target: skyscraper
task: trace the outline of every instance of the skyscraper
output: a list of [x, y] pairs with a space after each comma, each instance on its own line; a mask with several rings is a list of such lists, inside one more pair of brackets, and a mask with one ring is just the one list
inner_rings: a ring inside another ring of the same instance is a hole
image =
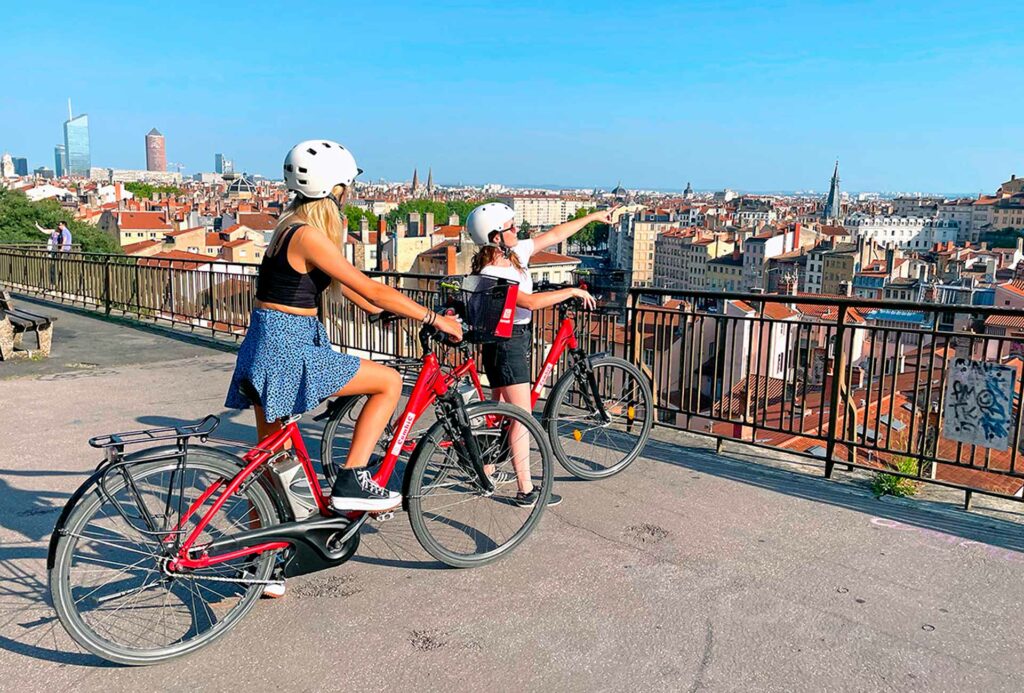
[[215, 172], [219, 174], [234, 173], [234, 165], [232, 160], [219, 153], [215, 153]]
[[167, 171], [166, 163], [165, 138], [155, 127], [146, 136], [145, 140], [146, 144], [146, 155], [147, 171]]
[[67, 165], [66, 150], [64, 144], [57, 144], [54, 149], [54, 161], [55, 165], [54, 169], [56, 177], [60, 178], [66, 175]]
[[21, 157], [13, 157], [13, 162], [16, 176], [28, 176], [28, 163], [27, 158]]
[[64, 125], [64, 142], [67, 166], [65, 173], [71, 176], [88, 176], [90, 172], [91, 162], [88, 121], [88, 114], [83, 114], [73, 117], [70, 98], [68, 102], [69, 118]]
[[838, 159], [835, 165], [834, 173], [831, 180], [829, 192], [821, 215], [823, 220], [837, 219], [841, 218], [841, 201], [839, 185], [838, 166]]

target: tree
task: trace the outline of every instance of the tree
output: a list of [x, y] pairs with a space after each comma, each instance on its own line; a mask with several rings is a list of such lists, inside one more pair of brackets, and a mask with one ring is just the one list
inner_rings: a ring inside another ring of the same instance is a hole
[[445, 223], [448, 217], [447, 207], [444, 202], [422, 199], [404, 201], [395, 209], [391, 210], [387, 215], [389, 226], [394, 226], [399, 220], [403, 221], [407, 220], [408, 215], [412, 213], [419, 213], [421, 216], [427, 213], [433, 213], [435, 224], [441, 224]]
[[351, 205], [346, 205], [344, 210], [348, 223], [348, 230], [350, 234], [357, 235], [359, 234], [361, 220], [364, 218], [368, 219], [369, 229], [376, 230], [379, 220], [378, 216], [371, 211], [363, 208]]
[[47, 238], [34, 227], [35, 222], [45, 228], [56, 228], [58, 221], [66, 221], [70, 230], [75, 244], [80, 244], [84, 252], [122, 253], [121, 247], [112, 236], [97, 228], [82, 222], [73, 220], [70, 212], [62, 208], [56, 200], [50, 199], [32, 203], [21, 191], [0, 190], [0, 243], [34, 243], [45, 245]]
[[164, 193], [176, 195], [181, 194], [181, 189], [171, 185], [155, 186], [147, 183], [137, 182], [129, 182], [124, 184], [125, 190], [133, 193], [137, 198], [146, 199], [152, 199], [154, 193]]
[[525, 219], [519, 227], [517, 234], [517, 238], [521, 240], [529, 239], [532, 234], [532, 226]]
[[428, 212], [433, 213], [436, 226], [447, 224], [450, 215], [457, 215], [459, 219], [459, 224], [464, 225], [469, 214], [474, 208], [480, 205], [498, 201], [494, 198], [487, 198], [478, 200], [456, 200], [445, 202], [424, 199], [410, 200], [401, 203], [398, 207], [387, 214], [388, 223], [392, 226], [400, 220], [405, 221], [410, 213], [418, 213], [422, 215]]
[[[595, 248], [607, 242], [609, 231], [609, 225], [598, 222], [591, 222], [569, 239], [574, 243], [580, 246], [590, 248]], [[579, 219], [588, 215], [594, 212], [595, 208], [580, 208], [576, 212], [570, 219]]]

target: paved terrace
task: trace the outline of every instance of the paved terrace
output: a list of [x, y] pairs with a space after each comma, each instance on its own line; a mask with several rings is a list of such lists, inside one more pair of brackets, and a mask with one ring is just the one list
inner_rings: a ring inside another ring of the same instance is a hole
[[[484, 686], [533, 690], [861, 690], [1021, 690], [1021, 613], [1024, 602], [1024, 508], [981, 497], [970, 514], [957, 508], [961, 494], [930, 490], [920, 500], [874, 500], [864, 476], [837, 472], [838, 480], [824, 481], [820, 468], [730, 446], [720, 456], [701, 438], [658, 430], [644, 457], [616, 479], [586, 483], [562, 477], [557, 487], [566, 502], [546, 514], [538, 532], [512, 557], [483, 569], [460, 571], [440, 567], [418, 548], [404, 516], [368, 527], [357, 558], [335, 570], [291, 580], [285, 600], [260, 603], [226, 639], [180, 663], [148, 669], [113, 668], [77, 649], [53, 618], [46, 596], [45, 546], [60, 507], [98, 459], [85, 440], [93, 434], [223, 414], [226, 436], [253, 438], [252, 414], [224, 413], [221, 405], [234, 357], [230, 351], [186, 337], [39, 303], [35, 306], [59, 317], [49, 361], [0, 363], [0, 680], [5, 690], [143, 690], [267, 690], [388, 689], [465, 690]], [[319, 436], [314, 423], [308, 422], [311, 443]]]

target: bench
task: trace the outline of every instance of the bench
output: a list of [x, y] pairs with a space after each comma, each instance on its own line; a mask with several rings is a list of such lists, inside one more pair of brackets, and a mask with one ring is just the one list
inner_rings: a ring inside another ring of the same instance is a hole
[[24, 347], [23, 337], [30, 332], [35, 334], [38, 348], [34, 351], [45, 357], [49, 357], [52, 341], [52, 330], [54, 319], [14, 307], [10, 294], [6, 291], [0, 291], [0, 362], [18, 358], [28, 358], [33, 355], [33, 351]]

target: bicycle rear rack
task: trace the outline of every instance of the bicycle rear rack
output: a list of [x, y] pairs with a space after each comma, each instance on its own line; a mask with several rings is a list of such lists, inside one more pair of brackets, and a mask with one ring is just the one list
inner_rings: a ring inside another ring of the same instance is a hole
[[150, 443], [159, 441], [174, 440], [181, 444], [193, 437], [197, 437], [204, 443], [209, 436], [219, 425], [220, 421], [218, 417], [211, 414], [196, 423], [187, 425], [162, 427], [117, 433], [94, 437], [89, 440], [89, 445], [95, 448], [106, 449], [116, 448], [122, 450], [126, 446]]

